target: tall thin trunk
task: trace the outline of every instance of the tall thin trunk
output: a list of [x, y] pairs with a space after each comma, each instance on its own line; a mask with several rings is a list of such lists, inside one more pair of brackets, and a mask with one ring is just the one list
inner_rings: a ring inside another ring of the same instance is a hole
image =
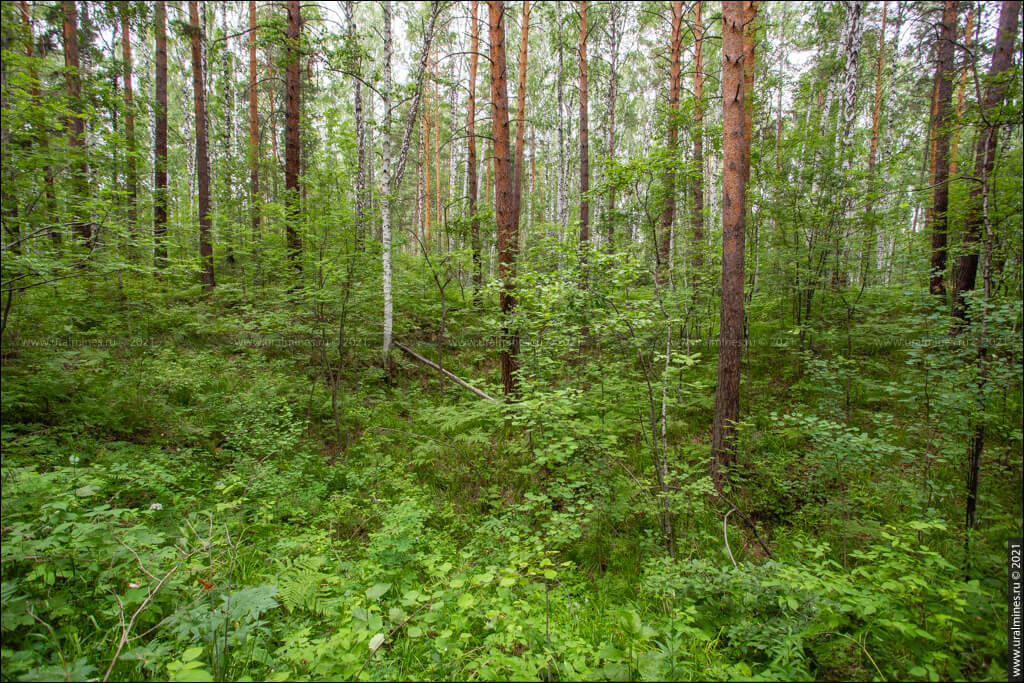
[[[975, 143], [974, 178], [990, 178], [994, 167], [999, 126], [999, 122], [992, 119], [1006, 95], [1007, 83], [999, 77], [1012, 66], [1014, 54], [1013, 48], [1017, 33], [1021, 2], [1017, 0], [1005, 0], [1002, 4], [997, 40], [989, 71], [981, 109], [985, 123]], [[967, 205], [964, 226], [965, 253], [959, 258], [954, 292], [953, 315], [964, 321], [968, 320], [964, 295], [975, 288], [979, 258], [978, 250], [984, 221], [983, 204], [985, 187], [976, 183], [972, 185]]]
[[248, 160], [250, 171], [250, 209], [252, 233], [252, 239], [258, 243], [261, 239], [261, 199], [259, 185], [259, 149], [257, 67], [256, 48], [257, 28], [255, 0], [249, 0], [249, 34], [248, 38], [249, 60], [249, 137]]
[[391, 109], [392, 97], [392, 69], [391, 60], [393, 55], [392, 8], [390, 0], [385, 0], [382, 4], [384, 12], [384, 79], [382, 95], [384, 107], [384, 122], [382, 138], [381, 201], [382, 281], [384, 307], [382, 361], [389, 382], [392, 374], [391, 352], [393, 329], [392, 264], [391, 203], [401, 183], [410, 147], [412, 134], [419, 115], [419, 107], [433, 34], [441, 7], [437, 0], [432, 3], [430, 18], [425, 32], [412, 103], [407, 115], [401, 148], [393, 170], [390, 138], [392, 117]]
[[[859, 71], [858, 67], [863, 35], [863, 2], [854, 0], [846, 4], [847, 13], [843, 48], [845, 60], [843, 76], [842, 105], [841, 111], [842, 123], [839, 144], [842, 169], [846, 183], [853, 163], [853, 135], [857, 111], [858, 79]], [[840, 219], [845, 225], [844, 231], [836, 231], [835, 238], [836, 267], [833, 272], [833, 284], [839, 286], [846, 286], [849, 282], [849, 274], [847, 269], [850, 253], [850, 244], [852, 240], [850, 219], [853, 205], [854, 189], [846, 189], [840, 194]]]
[[164, 0], [157, 0], [155, 7], [155, 93], [154, 178], [154, 266], [159, 270], [166, 266], [167, 256], [166, 234], [168, 218], [167, 171], [167, 50], [166, 23], [166, 4]]
[[958, 5], [955, 0], [947, 0], [944, 4], [944, 9], [938, 46], [938, 61], [936, 73], [937, 93], [937, 107], [935, 149], [935, 172], [932, 217], [932, 243], [931, 274], [929, 284], [930, 293], [945, 300], [946, 294], [945, 280], [947, 260], [947, 214], [949, 194], [948, 189], [952, 85], [954, 74], [954, 50]]
[[557, 171], [556, 219], [564, 228], [568, 216], [568, 194], [566, 128], [566, 120], [568, 116], [564, 94], [564, 49], [561, 32], [561, 20], [560, 5], [556, 3], [555, 9], [558, 32], [557, 36], [558, 72], [556, 81], [557, 95], [558, 160]]
[[431, 225], [432, 221], [430, 187], [430, 139], [431, 125], [429, 113], [429, 106], [424, 106], [421, 127], [421, 162], [420, 166], [423, 183], [424, 217], [424, 240], [428, 248], [431, 241]]
[[528, 52], [529, 19], [530, 7], [529, 0], [524, 0], [521, 27], [521, 37], [519, 54], [515, 149], [513, 167], [513, 214], [515, 218], [513, 240], [515, 244], [519, 245], [519, 220], [520, 216], [523, 176], [523, 161], [525, 129], [526, 83]]
[[[957, 100], [955, 124], [955, 128], [952, 133], [949, 174], [951, 178], [956, 177], [958, 162], [958, 150], [961, 127], [961, 121], [965, 105], [967, 70], [967, 61], [966, 57], [960, 71], [959, 80], [957, 88]], [[969, 5], [964, 37], [964, 44], [968, 51], [972, 50], [974, 11], [974, 4], [972, 0]]]
[[513, 180], [511, 164], [507, 89], [506, 52], [504, 18], [504, 3], [499, 0], [492, 0], [489, 4], [489, 22], [491, 69], [490, 74], [495, 174], [495, 213], [497, 228], [498, 269], [502, 284], [500, 298], [503, 332], [506, 342], [501, 351], [502, 382], [505, 396], [510, 396], [517, 391], [518, 338], [510, 329], [508, 319], [515, 308], [514, 283], [517, 252]]
[[212, 240], [212, 217], [210, 203], [210, 168], [205, 101], [204, 65], [202, 53], [202, 35], [199, 21], [198, 4], [195, 0], [190, 0], [189, 7], [192, 67], [193, 73], [193, 87], [195, 111], [196, 147], [196, 165], [198, 181], [200, 252], [202, 271], [202, 284], [205, 289], [212, 290], [215, 286]]
[[723, 163], [722, 191], [723, 249], [719, 348], [711, 458], [711, 475], [720, 493], [728, 480], [728, 469], [736, 460], [736, 424], [740, 415], [739, 399], [743, 337], [743, 311], [745, 212], [745, 161], [749, 144], [745, 131], [745, 100], [743, 67], [745, 2], [722, 2], [722, 20]]
[[656, 254], [656, 278], [661, 284], [668, 281], [666, 275], [669, 268], [671, 237], [675, 215], [676, 187], [676, 166], [678, 159], [678, 139], [679, 101], [681, 86], [682, 0], [675, 0], [672, 4], [671, 41], [670, 46], [671, 54], [669, 88], [669, 101], [667, 129], [667, 145], [668, 159], [664, 177], [665, 200], [660, 223], [661, 232], [658, 238]]
[[125, 112], [125, 133], [127, 145], [126, 182], [126, 192], [129, 205], [129, 221], [133, 231], [137, 230], [138, 214], [137, 199], [137, 170], [136, 163], [137, 149], [135, 135], [135, 119], [133, 97], [131, 36], [128, 7], [127, 3], [120, 6], [120, 13], [122, 36], [122, 50]]
[[435, 170], [436, 202], [436, 206], [437, 224], [440, 230], [444, 220], [441, 187], [440, 135], [439, 114], [440, 106], [437, 57], [435, 53], [433, 70], [434, 76], [433, 117], [433, 133]]
[[67, 72], [67, 91], [70, 102], [70, 114], [67, 121], [69, 140], [74, 162], [77, 167], [72, 171], [73, 177], [72, 187], [73, 193], [70, 202], [73, 208], [71, 212], [73, 217], [72, 228], [75, 234], [92, 246], [94, 237], [92, 226], [87, 217], [87, 212], [83, 207], [87, 206], [89, 193], [88, 186], [89, 169], [86, 151], [85, 130], [85, 119], [81, 91], [80, 60], [78, 40], [78, 12], [75, 0], [63, 0], [62, 4], [63, 18], [64, 61]]
[[[606, 151], [610, 164], [614, 163], [616, 148], [615, 125], [616, 121], [615, 116], [618, 82], [618, 68], [619, 52], [622, 35], [622, 27], [620, 23], [624, 11], [621, 5], [612, 2], [609, 8], [608, 30], [609, 40], [609, 70], [607, 100], [607, 109], [608, 117], [606, 135]], [[614, 251], [615, 205], [615, 187], [609, 186], [607, 192], [607, 199], [605, 221], [605, 232], [608, 251]]]
[[299, 177], [300, 169], [300, 69], [299, 44], [301, 33], [301, 8], [299, 0], [288, 0], [287, 5], [286, 70], [285, 143], [286, 149], [285, 180], [286, 230], [289, 255], [296, 273], [302, 273], [302, 254], [301, 239], [299, 235], [300, 199]]
[[743, 18], [744, 25], [743, 44], [744, 57], [743, 62], [744, 90], [745, 94], [744, 123], [744, 136], [748, 143], [744, 160], [745, 183], [749, 183], [751, 170], [750, 153], [750, 142], [752, 138], [752, 119], [754, 99], [754, 92], [753, 85], [756, 60], [756, 37], [753, 23], [756, 17], [757, 5], [756, 0], [744, 3]]
[[[37, 105], [42, 105], [42, 96], [34, 63], [33, 33], [31, 19], [27, 0], [20, 0], [19, 5], [20, 12], [26, 31], [26, 55], [29, 61], [30, 76], [33, 80], [31, 91], [32, 98]], [[44, 194], [46, 201], [46, 221], [53, 224], [56, 211], [56, 195], [53, 168], [48, 162], [43, 168], [44, 176]], [[47, 130], [43, 128], [37, 142], [44, 152], [49, 152], [50, 144], [50, 136]], [[54, 244], [58, 244], [61, 240], [61, 234], [58, 228], [54, 227], [49, 233]]]
[[862, 280], [866, 281], [870, 276], [870, 270], [875, 265], [877, 250], [877, 228], [874, 215], [874, 204], [878, 189], [878, 180], [876, 176], [876, 168], [882, 93], [882, 83], [886, 52], [885, 47], [885, 36], [888, 4], [886, 0], [883, 5], [881, 28], [879, 34], [876, 63], [876, 74], [874, 103], [872, 111], [872, 124], [868, 160], [868, 190], [866, 210], [866, 219], [868, 234], [862, 257]]
[[467, 104], [467, 165], [468, 211], [470, 216], [471, 246], [472, 251], [474, 304], [479, 306], [482, 281], [482, 273], [481, 250], [478, 213], [477, 207], [478, 179], [475, 128], [476, 104], [476, 81], [477, 77], [479, 40], [478, 0], [471, 0], [471, 29], [469, 79], [468, 84], [469, 90]]
[[580, 106], [579, 110], [580, 128], [579, 134], [580, 144], [580, 211], [579, 248], [581, 267], [581, 287], [585, 289], [587, 285], [586, 263], [589, 244], [589, 201], [587, 197], [589, 190], [589, 149], [588, 126], [587, 54], [586, 45], [588, 36], [587, 19], [587, 0], [579, 0], [580, 23], [579, 42], [579, 68]]
[[692, 192], [693, 198], [691, 219], [693, 230], [692, 263], [695, 272], [703, 267], [704, 230], [704, 173], [703, 128], [704, 105], [703, 98], [703, 53], [704, 31], [702, 21], [702, 10], [703, 2], [695, 2], [694, 15], [695, 62], [694, 86], [693, 148], [695, 173], [692, 182]]
[[384, 0], [382, 4], [384, 15], [384, 67], [382, 96], [384, 108], [384, 125], [382, 137], [382, 153], [381, 176], [382, 187], [381, 208], [381, 228], [383, 280], [382, 284], [384, 309], [382, 362], [386, 376], [390, 382], [392, 367], [391, 351], [393, 326], [392, 277], [392, 245], [390, 205], [392, 196], [391, 122], [392, 84], [392, 10], [390, 0]]
[[357, 146], [356, 193], [356, 233], [357, 244], [361, 246], [364, 238], [367, 203], [367, 180], [366, 165], [367, 161], [365, 124], [364, 119], [362, 97], [361, 64], [354, 14], [354, 0], [347, 0], [345, 4], [345, 12], [348, 25], [348, 36], [354, 56], [351, 67], [355, 76], [353, 80], [354, 94], [355, 130]]

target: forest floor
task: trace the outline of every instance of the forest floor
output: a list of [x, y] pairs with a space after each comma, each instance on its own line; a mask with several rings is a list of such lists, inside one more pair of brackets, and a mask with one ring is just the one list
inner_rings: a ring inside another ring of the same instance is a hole
[[[962, 530], [967, 419], [957, 406], [968, 386], [954, 356], [922, 346], [871, 347], [885, 335], [930, 335], [930, 317], [916, 312], [917, 294], [867, 294], [858, 317], [854, 364], [842, 358], [846, 330], [839, 315], [822, 321], [803, 352], [774, 299], [751, 306], [751, 336], [774, 341], [750, 347], [745, 359], [741, 462], [730, 493], [739, 510], [719, 501], [706, 471], [716, 368], [714, 351], [694, 343], [668, 375], [666, 415], [676, 559], [667, 552], [650, 452], [647, 391], [634, 350], [524, 343], [524, 393], [517, 404], [485, 401], [399, 354], [393, 384], [383, 382], [372, 301], [352, 309], [343, 360], [336, 358], [337, 324], [281, 288], [223, 285], [207, 298], [130, 277], [40, 289], [15, 303], [4, 341], [2, 408], [3, 498], [3, 679], [341, 680], [702, 679], [1006, 679], [1005, 539], [1021, 535], [1021, 392], [1014, 354], [992, 404], [981, 478], [981, 528], [967, 539]], [[500, 395], [495, 347], [468, 344], [445, 347], [444, 367], [494, 396]], [[428, 294], [404, 303], [399, 339], [434, 360], [437, 311]], [[455, 291], [446, 320], [466, 338], [496, 329]]]

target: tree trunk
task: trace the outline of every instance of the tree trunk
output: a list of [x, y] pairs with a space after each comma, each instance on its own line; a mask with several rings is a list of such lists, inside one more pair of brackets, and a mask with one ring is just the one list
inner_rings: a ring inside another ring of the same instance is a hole
[[581, 272], [580, 285], [584, 290], [587, 286], [587, 276], [586, 267], [589, 244], [589, 201], [587, 197], [589, 190], [589, 149], [588, 126], [587, 57], [586, 43], [588, 37], [587, 18], [587, 0], [579, 0], [580, 23], [579, 44], [579, 68], [580, 106], [579, 110], [580, 124], [579, 138], [580, 142], [580, 208], [579, 247]]
[[665, 169], [664, 182], [665, 199], [660, 224], [661, 230], [657, 243], [655, 276], [659, 284], [666, 284], [670, 258], [671, 236], [675, 216], [676, 166], [678, 159], [678, 138], [679, 102], [681, 83], [682, 1], [676, 0], [672, 3], [671, 48], [667, 134], [667, 165]]
[[345, 4], [345, 11], [348, 28], [348, 38], [354, 55], [351, 67], [354, 75], [353, 81], [354, 95], [355, 129], [358, 157], [356, 175], [356, 235], [357, 245], [361, 247], [365, 236], [366, 225], [367, 191], [367, 179], [366, 166], [367, 162], [365, 125], [362, 100], [361, 59], [356, 32], [356, 25], [354, 17], [354, 0], [347, 0]]
[[[620, 24], [622, 17], [623, 9], [621, 5], [613, 2], [609, 8], [608, 30], [609, 40], [609, 69], [607, 103], [608, 117], [606, 135], [606, 149], [609, 164], [614, 164], [616, 143], [615, 130], [615, 115], [618, 81], [618, 66], [619, 52], [622, 36], [622, 28]], [[615, 208], [615, 187], [609, 186], [607, 190], [607, 200], [605, 220], [605, 225], [607, 248], [610, 253], [614, 250]]]
[[301, 36], [301, 9], [299, 0], [288, 0], [287, 5], [288, 20], [287, 24], [286, 45], [287, 59], [286, 63], [285, 142], [285, 185], [286, 231], [289, 256], [296, 274], [302, 274], [302, 256], [301, 239], [299, 235], [300, 201], [299, 175], [300, 171], [300, 66], [299, 43]]
[[947, 0], [944, 4], [944, 9], [938, 45], [938, 61], [936, 75], [937, 97], [937, 114], [935, 128], [935, 171], [932, 216], [932, 240], [931, 273], [929, 285], [929, 292], [945, 301], [946, 293], [945, 279], [947, 260], [947, 239], [948, 221], [947, 214], [949, 195], [948, 187], [952, 86], [954, 74], [954, 51], [958, 6], [956, 0]]
[[523, 159], [525, 134], [526, 78], [527, 70], [530, 0], [524, 0], [521, 27], [521, 41], [519, 54], [518, 77], [518, 89], [516, 123], [515, 154], [513, 165], [513, 213], [515, 218], [513, 240], [518, 249], [519, 239], [519, 220], [521, 213], [521, 203], [523, 176]]
[[390, 382], [392, 367], [391, 349], [393, 326], [392, 277], [392, 250], [390, 205], [392, 196], [391, 157], [391, 136], [392, 68], [391, 61], [393, 52], [392, 37], [392, 10], [390, 0], [384, 0], [382, 4], [384, 15], [384, 73], [382, 94], [384, 109], [384, 124], [382, 138], [382, 159], [381, 172], [382, 194], [381, 200], [382, 284], [384, 307], [382, 360], [386, 378]]
[[256, 0], [249, 0], [249, 34], [248, 38], [249, 60], [249, 138], [248, 161], [250, 169], [250, 209], [252, 236], [253, 241], [258, 244], [261, 240], [261, 198], [259, 186], [259, 149], [258, 104], [256, 41], [257, 22], [256, 17]]
[[78, 13], [75, 0], [62, 1], [63, 19], [64, 60], [67, 73], [67, 92], [70, 103], [70, 114], [67, 121], [67, 126], [73, 162], [78, 166], [73, 170], [72, 193], [70, 200], [73, 232], [92, 247], [94, 236], [91, 223], [87, 220], [88, 186], [89, 169], [85, 144], [85, 119], [81, 91], [80, 62], [78, 39]]
[[692, 191], [693, 199], [691, 220], [693, 225], [692, 263], [694, 272], [703, 267], [704, 233], [704, 166], [703, 143], [703, 49], [704, 31], [701, 17], [703, 2], [698, 1], [695, 5], [694, 14], [695, 54], [693, 138], [695, 175], [692, 182]]
[[[956, 175], [958, 163], [958, 147], [961, 128], [961, 121], [965, 105], [967, 70], [967, 59], [965, 58], [960, 70], [959, 80], [957, 88], [957, 102], [955, 118], [955, 128], [952, 133], [950, 156], [949, 176], [953, 179]], [[968, 51], [972, 50], [972, 39], [974, 15], [974, 2], [969, 2], [968, 12], [964, 36], [964, 44]]]
[[129, 208], [129, 224], [133, 231], [137, 231], [138, 214], [137, 201], [137, 176], [136, 159], [137, 153], [135, 135], [135, 119], [133, 98], [131, 37], [128, 7], [127, 3], [120, 6], [120, 13], [122, 36], [122, 46], [125, 116], [125, 131], [127, 146], [126, 191]]
[[215, 286], [212, 240], [212, 219], [210, 203], [210, 169], [205, 102], [204, 64], [202, 54], [202, 37], [198, 11], [198, 3], [194, 0], [190, 0], [189, 5], [190, 28], [196, 139], [196, 165], [198, 182], [200, 253], [202, 267], [202, 284], [205, 289], [212, 290]]
[[750, 142], [752, 138], [752, 118], [754, 98], [753, 84], [756, 59], [756, 38], [753, 23], [756, 17], [757, 1], [753, 0], [744, 4], [743, 15], [744, 28], [743, 39], [743, 69], [745, 100], [744, 111], [744, 137], [748, 144], [745, 152], [744, 163], [744, 177], [745, 183], [749, 183], [751, 170], [750, 153]]
[[467, 109], [467, 167], [468, 209], [470, 217], [471, 243], [473, 270], [473, 295], [474, 305], [479, 306], [482, 283], [482, 270], [479, 222], [477, 205], [478, 181], [475, 128], [476, 104], [476, 85], [478, 62], [479, 39], [478, 0], [472, 0], [470, 21], [471, 27], [470, 58]]
[[514, 282], [517, 251], [515, 217], [514, 192], [510, 153], [505, 34], [503, 21], [504, 15], [504, 2], [492, 0], [489, 4], [489, 22], [491, 69], [490, 74], [495, 174], [495, 213], [497, 228], [498, 265], [502, 286], [500, 297], [503, 331], [506, 343], [501, 352], [502, 381], [504, 394], [509, 397], [517, 391], [518, 337], [510, 331], [508, 319], [515, 307]]
[[[26, 0], [20, 0], [19, 5], [20, 12], [26, 33], [26, 55], [29, 60], [30, 76], [34, 81], [31, 90], [32, 98], [36, 105], [42, 105], [41, 90], [37, 81], [38, 76], [34, 64], [33, 34], [30, 11]], [[44, 194], [46, 201], [46, 212], [44, 220], [51, 224], [55, 223], [56, 209], [56, 195], [53, 170], [48, 162], [43, 168], [44, 176]], [[50, 135], [45, 128], [39, 133], [38, 144], [44, 152], [49, 153], [50, 145]], [[57, 227], [53, 227], [50, 232], [51, 241], [55, 244], [59, 244], [61, 240], [61, 233]]]
[[561, 20], [560, 5], [555, 3], [556, 22], [558, 29], [557, 39], [558, 67], [558, 73], [556, 81], [557, 95], [558, 160], [557, 171], [556, 220], [564, 228], [568, 218], [568, 189], [567, 166], [567, 150], [565, 129], [568, 113], [566, 109], [564, 93], [564, 49], [561, 32]]
[[728, 468], [736, 462], [736, 426], [740, 413], [739, 397], [743, 335], [744, 244], [745, 232], [745, 162], [750, 141], [746, 138], [744, 76], [743, 70], [745, 2], [722, 2], [722, 29], [723, 155], [722, 204], [723, 226], [723, 251], [718, 365], [711, 457], [711, 474], [719, 493], [728, 481]]
[[429, 107], [425, 106], [421, 121], [420, 162], [420, 173], [422, 177], [422, 183], [424, 218], [423, 238], [425, 243], [425, 248], [429, 248], [431, 237], [432, 214], [430, 189], [430, 134], [431, 126], [429, 114]]
[[167, 261], [166, 235], [168, 218], [167, 171], [167, 50], [166, 23], [166, 4], [164, 0], [157, 0], [155, 7], [155, 93], [154, 178], [154, 265], [157, 270], [163, 269]]
[[866, 210], [866, 219], [868, 234], [862, 257], [862, 281], [867, 281], [870, 276], [870, 272], [877, 260], [877, 229], [874, 205], [879, 188], [876, 170], [882, 91], [882, 83], [886, 52], [885, 47], [885, 36], [888, 2], [883, 2], [882, 19], [878, 42], [876, 69], [875, 94], [872, 112], [872, 124], [868, 160], [868, 190]]
[[[1006, 94], [1007, 84], [999, 76], [1012, 66], [1021, 2], [1017, 0], [1006, 0], [1002, 4], [997, 40], [990, 67], [981, 110], [987, 122], [979, 133], [975, 145], [974, 178], [979, 179], [991, 177], [994, 166], [999, 126], [990, 117], [995, 115]], [[953, 315], [963, 321], [968, 320], [964, 294], [975, 287], [979, 258], [978, 250], [984, 218], [982, 208], [984, 187], [976, 182], [972, 186], [967, 205], [964, 228], [965, 253], [959, 258], [954, 294]]]

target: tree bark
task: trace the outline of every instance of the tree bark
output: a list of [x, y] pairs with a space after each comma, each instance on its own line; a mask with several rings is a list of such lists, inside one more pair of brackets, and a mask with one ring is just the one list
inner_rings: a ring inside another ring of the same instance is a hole
[[667, 133], [667, 164], [664, 177], [664, 205], [660, 223], [661, 231], [656, 252], [656, 279], [661, 285], [668, 281], [666, 276], [669, 267], [672, 232], [675, 215], [676, 173], [676, 166], [678, 159], [678, 140], [679, 102], [681, 83], [682, 1], [676, 0], [672, 4], [672, 16], [670, 48], [671, 52]]
[[354, 16], [354, 0], [347, 0], [345, 4], [345, 12], [348, 25], [348, 36], [353, 55], [352, 63], [354, 96], [355, 128], [357, 147], [356, 194], [356, 235], [357, 245], [361, 247], [365, 238], [366, 220], [366, 211], [368, 203], [367, 192], [367, 178], [366, 167], [367, 161], [365, 124], [363, 110], [361, 72], [361, 60]]
[[[615, 126], [616, 120], [615, 116], [618, 82], [618, 66], [619, 52], [622, 36], [622, 28], [620, 24], [622, 17], [623, 9], [621, 5], [613, 2], [609, 8], [608, 30], [609, 40], [609, 72], [607, 98], [607, 109], [608, 117], [606, 135], [606, 150], [610, 165], [614, 163], [616, 147]], [[609, 186], [607, 190], [607, 201], [605, 213], [605, 230], [608, 252], [614, 251], [615, 209], [615, 199], [616, 195], [614, 187]]]
[[497, 228], [498, 269], [502, 284], [500, 297], [503, 331], [506, 343], [501, 352], [501, 368], [503, 391], [507, 397], [517, 392], [518, 338], [510, 329], [508, 319], [515, 309], [514, 282], [517, 251], [513, 179], [511, 165], [507, 87], [506, 48], [504, 22], [504, 2], [492, 0], [489, 4], [489, 23], [491, 67], [490, 76], [495, 174], [495, 213]]
[[694, 88], [693, 150], [696, 173], [692, 182], [692, 191], [693, 199], [691, 220], [693, 227], [692, 263], [694, 271], [703, 268], [704, 233], [704, 165], [703, 142], [703, 49], [704, 31], [702, 21], [702, 10], [703, 2], [695, 2], [694, 14], [695, 63]]
[[128, 4], [120, 5], [120, 13], [122, 36], [122, 50], [125, 112], [125, 131], [127, 146], [126, 185], [127, 200], [129, 204], [129, 222], [133, 231], [137, 231], [138, 214], [137, 199], [137, 170], [136, 163], [137, 149], [135, 135], [135, 118], [133, 97], [131, 37]]
[[392, 274], [392, 246], [390, 205], [392, 196], [391, 155], [391, 137], [392, 67], [391, 63], [393, 51], [392, 38], [392, 12], [390, 0], [384, 0], [382, 4], [384, 15], [384, 72], [383, 85], [384, 125], [382, 137], [382, 162], [381, 169], [382, 195], [381, 199], [382, 285], [384, 306], [382, 363], [389, 384], [393, 368], [391, 352], [393, 325]]
[[589, 247], [589, 202], [588, 198], [590, 173], [589, 166], [588, 108], [587, 71], [587, 52], [586, 45], [588, 36], [587, 19], [587, 0], [579, 0], [580, 28], [578, 48], [579, 55], [579, 68], [580, 106], [579, 110], [580, 128], [579, 134], [580, 144], [580, 208], [579, 247], [581, 271], [580, 284], [582, 289], [587, 289], [587, 251]]
[[473, 297], [474, 305], [479, 306], [482, 286], [482, 267], [479, 222], [477, 205], [478, 185], [475, 126], [476, 106], [476, 86], [478, 62], [479, 39], [478, 0], [471, 0], [471, 32], [469, 78], [468, 84], [469, 90], [467, 105], [467, 167], [468, 209], [470, 217], [471, 243], [473, 270]]
[[[999, 76], [1012, 66], [1021, 4], [1019, 0], [1006, 0], [1002, 4], [997, 40], [991, 63], [982, 105], [985, 124], [978, 136], [975, 145], [974, 178], [990, 179], [994, 167], [998, 134], [998, 122], [991, 119], [1006, 96], [1007, 84]], [[959, 258], [954, 293], [953, 315], [963, 321], [967, 321], [967, 311], [964, 295], [975, 288], [979, 257], [978, 252], [984, 218], [982, 209], [983, 197], [986, 188], [977, 183], [972, 186], [967, 205], [964, 227], [965, 253]]]
[[168, 218], [168, 207], [167, 184], [168, 180], [167, 161], [167, 61], [166, 16], [166, 4], [164, 0], [157, 0], [155, 7], [155, 101], [154, 116], [155, 120], [154, 153], [154, 263], [156, 270], [164, 269], [167, 261], [166, 235]]
[[932, 240], [931, 273], [929, 285], [929, 292], [945, 301], [946, 293], [945, 281], [947, 261], [948, 202], [949, 198], [948, 183], [952, 88], [952, 80], [954, 76], [954, 51], [958, 6], [956, 0], [947, 0], [944, 4], [944, 9], [938, 45], [938, 61], [936, 73], [937, 95], [937, 113], [935, 129], [935, 170], [932, 216]]
[[753, 82], [756, 59], [756, 37], [753, 24], [756, 17], [757, 1], [753, 0], [744, 4], [743, 15], [744, 30], [743, 35], [743, 69], [745, 98], [744, 115], [744, 136], [748, 143], [744, 160], [744, 172], [745, 182], [749, 183], [751, 170], [750, 153], [750, 142], [752, 138], [752, 118], [754, 98]]
[[884, 1], [882, 11], [882, 19], [877, 48], [875, 91], [872, 119], [871, 138], [868, 159], [868, 191], [866, 209], [866, 219], [868, 235], [862, 258], [862, 280], [866, 281], [870, 276], [871, 269], [876, 261], [877, 249], [877, 229], [874, 206], [879, 187], [876, 171], [882, 92], [883, 71], [886, 60], [885, 37], [888, 3]]
[[[967, 70], [967, 57], [961, 67], [957, 89], [957, 102], [955, 118], [955, 128], [952, 134], [950, 153], [950, 163], [949, 174], [952, 179], [956, 176], [958, 163], [958, 150], [961, 127], [961, 121], [965, 105]], [[964, 44], [968, 51], [972, 50], [972, 44], [974, 13], [974, 2], [969, 2], [968, 12], [964, 36]]]
[[[39, 106], [42, 102], [41, 90], [37, 81], [38, 76], [34, 64], [33, 32], [29, 8], [26, 0], [20, 0], [19, 5], [20, 12], [26, 33], [26, 55], [29, 60], [30, 75], [33, 80], [31, 91], [34, 102]], [[44, 194], [46, 201], [46, 213], [45, 220], [51, 224], [55, 222], [56, 206], [56, 194], [53, 170], [48, 162], [43, 168], [44, 176]], [[39, 135], [38, 144], [48, 154], [50, 147], [50, 136], [47, 130], [43, 129]], [[51, 241], [55, 244], [59, 244], [61, 240], [61, 234], [58, 228], [54, 227], [50, 232]]]
[[299, 0], [288, 0], [287, 5], [286, 68], [285, 137], [285, 185], [286, 229], [288, 249], [293, 268], [298, 275], [302, 273], [302, 254], [301, 239], [299, 235], [300, 201], [299, 175], [300, 171], [300, 69], [301, 9]]
[[67, 120], [67, 127], [73, 162], [77, 167], [72, 171], [73, 179], [72, 183], [73, 195], [69, 203], [74, 207], [71, 212], [73, 218], [72, 230], [80, 238], [88, 242], [89, 246], [93, 246], [94, 236], [91, 223], [87, 219], [87, 211], [83, 208], [88, 202], [88, 182], [89, 170], [86, 152], [85, 129], [85, 119], [81, 91], [80, 61], [78, 39], [78, 12], [75, 0], [62, 1], [63, 19], [64, 60], [67, 73], [67, 92], [70, 102], [70, 113]]
[[249, 0], [249, 33], [248, 40], [249, 62], [249, 71], [248, 75], [249, 83], [249, 137], [248, 160], [250, 171], [250, 214], [252, 234], [252, 239], [258, 244], [261, 240], [261, 199], [259, 181], [259, 149], [258, 104], [256, 41], [257, 35], [256, 4], [255, 0]]
[[722, 17], [723, 156], [722, 203], [723, 227], [723, 252], [718, 366], [711, 457], [711, 474], [719, 493], [728, 481], [728, 468], [736, 462], [736, 424], [740, 415], [739, 398], [743, 334], [744, 245], [745, 231], [745, 162], [750, 140], [746, 138], [744, 76], [743, 67], [745, 2], [722, 2]]
[[521, 37], [519, 54], [515, 149], [515, 156], [513, 166], [513, 213], [515, 218], [514, 225], [515, 231], [512, 238], [518, 249], [519, 239], [519, 221], [521, 213], [521, 202], [523, 178], [523, 163], [525, 131], [526, 81], [527, 67], [530, 5], [529, 0], [524, 0], [521, 27]]
[[195, 110], [196, 148], [196, 164], [198, 183], [200, 254], [202, 269], [201, 281], [204, 288], [209, 291], [215, 287], [212, 240], [212, 219], [210, 203], [210, 168], [205, 100], [204, 63], [202, 53], [202, 35], [199, 21], [198, 4], [195, 0], [190, 0], [189, 7], [192, 67], [193, 75], [193, 89]]

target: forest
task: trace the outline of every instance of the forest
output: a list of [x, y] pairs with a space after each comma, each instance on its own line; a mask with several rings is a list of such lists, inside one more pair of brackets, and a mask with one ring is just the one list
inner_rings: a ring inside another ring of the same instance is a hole
[[1, 420], [2, 681], [577, 680], [1020, 680], [1020, 581], [1007, 557], [1024, 532], [1022, 407], [1024, 87], [1020, 1], [670, 1], [23, 1], [2, 3], [2, 416]]

